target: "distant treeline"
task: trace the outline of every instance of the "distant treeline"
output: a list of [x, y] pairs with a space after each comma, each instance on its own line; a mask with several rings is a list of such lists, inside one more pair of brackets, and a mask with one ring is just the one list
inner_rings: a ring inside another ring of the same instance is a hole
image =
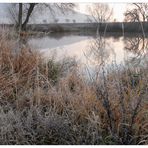
[[[93, 31], [106, 32], [135, 32], [139, 33], [148, 32], [148, 22], [113, 22], [109, 23], [66, 23], [48, 24], [28, 24], [27, 27], [28, 30], [38, 31], [49, 32], [58, 32], [75, 31], [79, 31], [86, 32]], [[14, 27], [14, 25], [10, 24], [1, 24], [0, 26], [7, 27]]]

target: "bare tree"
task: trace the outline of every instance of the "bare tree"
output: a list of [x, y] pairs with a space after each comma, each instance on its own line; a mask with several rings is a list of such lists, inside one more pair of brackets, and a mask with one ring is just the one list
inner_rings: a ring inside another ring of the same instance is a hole
[[[114, 10], [110, 8], [108, 4], [104, 3], [93, 3], [92, 6], [88, 6], [88, 8], [87, 8], [91, 15], [93, 19], [90, 19], [90, 22], [94, 22], [98, 23], [97, 26], [96, 34], [98, 35], [100, 31], [100, 26], [101, 28], [102, 23], [110, 21], [112, 17], [113, 11]], [[105, 34], [107, 26], [106, 24], [105, 28], [104, 33]]]
[[37, 3], [17, 3], [9, 5], [8, 9], [8, 13], [11, 20], [13, 24], [15, 24], [17, 28], [21, 29], [21, 30], [26, 28], [26, 26], [34, 9], [37, 4]]
[[54, 19], [54, 22], [57, 23], [58, 23], [59, 19]]
[[18, 9], [18, 4], [13, 3], [7, 7], [8, 15], [8, 16], [13, 24], [18, 24], [18, 15], [19, 17], [18, 12], [19, 14]]
[[73, 19], [73, 23], [76, 23], [76, 21], [77, 20]]
[[19, 31], [21, 31], [22, 25], [22, 3], [19, 3], [19, 9], [18, 20], [18, 24], [20, 24], [19, 27]]
[[106, 22], [112, 19], [111, 18], [111, 17], [113, 13], [113, 9], [110, 8], [108, 4], [104, 3], [93, 3], [92, 6], [88, 6], [88, 10], [92, 16], [94, 20], [94, 21], [99, 23], [102, 22]]
[[73, 9], [76, 5], [77, 4], [69, 3], [57, 3], [49, 4], [45, 3], [41, 4], [37, 3], [21, 3], [17, 4], [13, 4], [12, 3], [13, 7], [9, 7], [8, 10], [8, 11], [10, 15], [12, 21], [13, 19], [13, 23], [15, 23], [17, 27], [18, 27], [22, 30], [25, 30], [30, 18], [32, 14], [35, 10], [35, 7], [37, 11], [40, 7], [42, 7], [46, 8], [45, 7], [49, 8], [50, 11], [53, 15], [55, 10], [54, 9], [55, 7], [61, 11], [61, 13], [66, 13], [66, 11], [72, 11]]
[[43, 23], [47, 23], [47, 20], [45, 19], [44, 18]]
[[94, 19], [90, 18], [92, 17], [87, 16], [86, 21], [85, 19], [86, 23], [90, 23], [94, 22]]
[[65, 20], [68, 24], [70, 20], [69, 19], [65, 19]]
[[[26, 26], [32, 13], [34, 9], [35, 5], [37, 5], [37, 3], [29, 3], [29, 9], [28, 9], [26, 17], [22, 25], [22, 29], [26, 29]], [[19, 25], [20, 25], [20, 24], [19, 23]]]
[[147, 23], [148, 19], [148, 3], [134, 3], [130, 4], [128, 9], [127, 10], [124, 15], [125, 15], [125, 17], [124, 21], [129, 22], [137, 22], [141, 21], [145, 22], [146, 21]]

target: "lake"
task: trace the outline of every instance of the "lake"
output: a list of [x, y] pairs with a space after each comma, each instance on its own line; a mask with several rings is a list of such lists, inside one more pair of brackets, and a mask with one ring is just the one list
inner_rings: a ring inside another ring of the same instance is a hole
[[57, 61], [58, 60], [59, 60], [66, 57], [75, 57], [78, 62], [83, 68], [86, 67], [92, 70], [96, 68], [97, 66], [102, 64], [102, 63], [107, 66], [111, 66], [113, 62], [114, 63], [118, 65], [130, 66], [136, 68], [143, 66], [147, 63], [147, 55], [148, 39], [146, 35], [144, 38], [142, 34], [124, 34], [124, 36], [120, 35], [116, 33], [112, 34], [100, 35], [101, 36], [94, 34], [87, 35], [71, 34], [62, 34], [58, 33], [60, 34], [54, 34], [49, 36], [35, 37], [28, 38], [25, 42], [28, 46], [35, 50], [39, 50], [42, 54], [44, 58], [44, 59], [48, 59], [52, 56], [54, 55]]

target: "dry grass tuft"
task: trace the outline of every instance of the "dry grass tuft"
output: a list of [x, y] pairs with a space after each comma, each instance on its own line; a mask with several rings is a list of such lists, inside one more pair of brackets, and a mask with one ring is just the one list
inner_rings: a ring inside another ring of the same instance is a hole
[[28, 49], [21, 49], [20, 52], [15, 53], [13, 49], [15, 48], [12, 42], [1, 37], [0, 44], [0, 122], [0, 144], [148, 144], [148, 101], [147, 103], [148, 89], [148, 74], [146, 69], [141, 69], [141, 73], [135, 76], [135, 71], [126, 70], [122, 71], [117, 69], [111, 73], [105, 74], [106, 70], [99, 76], [98, 81], [89, 82], [79, 73], [77, 65], [75, 61], [65, 60], [58, 62], [51, 60], [47, 63], [43, 63], [41, 56], [39, 54]]

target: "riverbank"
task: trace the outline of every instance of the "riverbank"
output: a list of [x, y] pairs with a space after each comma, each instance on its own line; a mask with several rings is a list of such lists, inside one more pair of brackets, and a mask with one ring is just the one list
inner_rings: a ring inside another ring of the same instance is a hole
[[[95, 31], [96, 33], [97, 28], [99, 28], [98, 32], [117, 32], [121, 33], [125, 32], [133, 33], [131, 32], [138, 33], [143, 33], [141, 34], [148, 32], [148, 23], [146, 22], [112, 22], [108, 23], [65, 23], [47, 24], [28, 24], [27, 26], [27, 30], [33, 31], [44, 32], [49, 32], [47, 33], [56, 32], [90, 32]], [[12, 28], [15, 26], [11, 24], [1, 24], [0, 26], [3, 27], [7, 28]]]
[[41, 55], [37, 52], [25, 48], [21, 49], [19, 53], [15, 53], [13, 49], [14, 47], [13, 41], [4, 36], [1, 36], [0, 45], [0, 121], [0, 144], [40, 144], [44, 145], [49, 144], [73, 144], [78, 145], [89, 144], [94, 144], [98, 145], [103, 144], [148, 144], [147, 134], [148, 112], [147, 114], [148, 106], [147, 98], [148, 94], [148, 73], [147, 68], [141, 68], [139, 72], [134, 69], [128, 69], [120, 70], [116, 64], [111, 72], [103, 67], [100, 67], [103, 73], [101, 75], [97, 75], [98, 71], [96, 71], [96, 77], [90, 78], [89, 82], [80, 72], [78, 64], [74, 59], [64, 59], [58, 62], [55, 62], [54, 58], [49, 59], [47, 63], [44, 63]]

